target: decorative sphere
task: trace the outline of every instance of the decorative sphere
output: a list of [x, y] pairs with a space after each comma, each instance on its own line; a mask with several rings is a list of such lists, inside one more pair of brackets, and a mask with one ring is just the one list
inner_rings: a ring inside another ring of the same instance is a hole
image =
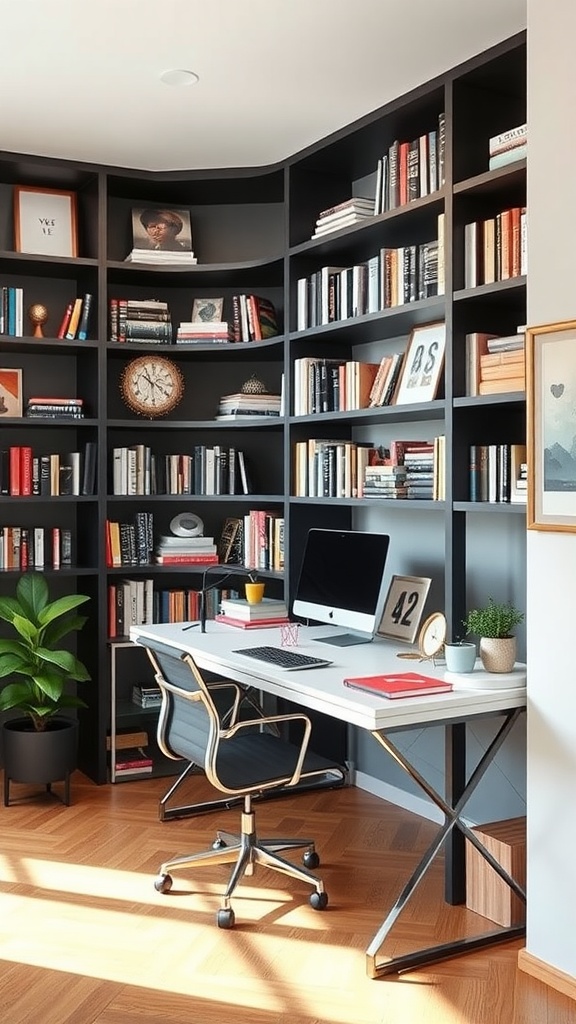
[[29, 307], [28, 314], [30, 321], [35, 325], [40, 325], [45, 323], [48, 318], [48, 310], [43, 304], [35, 303]]
[[241, 388], [241, 393], [248, 394], [266, 394], [267, 390], [266, 385], [258, 378], [254, 374], [250, 378], [245, 381]]

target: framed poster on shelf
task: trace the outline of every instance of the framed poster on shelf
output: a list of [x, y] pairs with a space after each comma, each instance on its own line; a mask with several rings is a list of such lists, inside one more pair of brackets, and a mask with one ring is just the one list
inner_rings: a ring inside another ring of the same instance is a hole
[[528, 481], [527, 524], [529, 529], [561, 532], [576, 531], [576, 320], [528, 328], [526, 332], [526, 362], [528, 442], [527, 447]]
[[22, 399], [22, 368], [0, 368], [0, 417], [22, 417], [23, 406]]
[[426, 600], [431, 583], [431, 578], [397, 575], [393, 575], [386, 599], [382, 617], [377, 633], [383, 637], [413, 644], [417, 634]]
[[78, 251], [76, 193], [67, 191], [27, 186], [14, 186], [14, 212], [15, 248], [17, 252], [52, 256], [77, 257]]
[[446, 330], [444, 321], [415, 327], [411, 334], [394, 404], [424, 403], [435, 399], [443, 367], [446, 337]]

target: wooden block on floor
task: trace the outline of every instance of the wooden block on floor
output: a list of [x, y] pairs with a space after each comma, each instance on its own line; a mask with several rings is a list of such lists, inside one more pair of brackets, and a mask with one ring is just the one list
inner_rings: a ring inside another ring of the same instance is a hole
[[[496, 873], [470, 842], [466, 842], [466, 904], [469, 909], [505, 927], [521, 924], [525, 921], [525, 907], [523, 903]], [[526, 881], [526, 817], [519, 817], [477, 826], [473, 830], [483, 844], [508, 873], [524, 888]]]

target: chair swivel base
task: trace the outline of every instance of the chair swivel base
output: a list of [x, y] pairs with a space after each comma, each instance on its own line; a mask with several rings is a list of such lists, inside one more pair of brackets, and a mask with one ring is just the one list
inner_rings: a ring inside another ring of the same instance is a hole
[[[303, 881], [313, 886], [315, 890], [309, 897], [310, 905], [317, 910], [325, 909], [328, 903], [328, 897], [324, 889], [323, 882], [308, 869], [319, 866], [319, 859], [312, 840], [270, 839], [259, 839], [255, 833], [254, 812], [245, 810], [242, 815], [242, 831], [240, 836], [222, 832], [218, 833], [212, 850], [174, 858], [162, 864], [154, 883], [157, 892], [168, 893], [172, 887], [171, 870], [201, 864], [206, 865], [235, 864], [226, 889], [221, 899], [221, 906], [216, 918], [218, 927], [228, 929], [234, 927], [235, 915], [230, 903], [231, 895], [244, 875], [251, 875], [257, 863]], [[307, 848], [303, 856], [303, 868], [279, 856], [278, 850]]]

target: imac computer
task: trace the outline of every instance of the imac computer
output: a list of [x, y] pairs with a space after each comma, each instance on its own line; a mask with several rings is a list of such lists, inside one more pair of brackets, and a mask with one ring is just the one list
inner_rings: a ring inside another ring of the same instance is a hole
[[317, 637], [318, 641], [341, 646], [348, 646], [371, 641], [378, 628], [381, 619], [385, 597], [384, 588], [384, 571], [390, 539], [388, 535], [353, 531], [312, 528], [308, 534], [292, 609], [294, 615], [345, 628], [346, 632], [328, 637]]

